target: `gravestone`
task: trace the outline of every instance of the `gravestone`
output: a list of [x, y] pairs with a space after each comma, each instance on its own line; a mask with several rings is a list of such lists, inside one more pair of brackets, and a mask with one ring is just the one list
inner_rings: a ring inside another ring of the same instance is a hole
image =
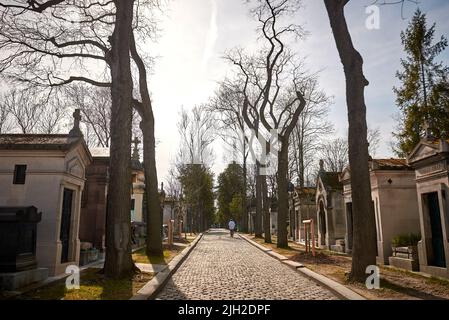
[[14, 290], [27, 284], [45, 279], [48, 274], [48, 269], [37, 269], [36, 250], [36, 245], [37, 225], [41, 218], [41, 213], [37, 213], [37, 207], [31, 206], [29, 207], [0, 207], [0, 288], [7, 290]]
[[32, 207], [0, 207], [0, 272], [14, 272], [27, 270], [35, 268], [37, 264], [36, 257], [36, 234], [37, 224], [41, 219], [41, 213], [36, 212], [38, 208]]

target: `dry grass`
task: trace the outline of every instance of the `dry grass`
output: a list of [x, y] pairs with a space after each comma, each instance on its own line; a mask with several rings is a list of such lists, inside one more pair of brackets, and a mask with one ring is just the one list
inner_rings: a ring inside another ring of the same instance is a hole
[[133, 261], [136, 263], [157, 264], [161, 264], [165, 265], [169, 263], [174, 257], [182, 251], [186, 247], [174, 245], [170, 247], [168, 244], [163, 244], [163, 256], [147, 256], [144, 248], [140, 249], [136, 251], [132, 254]]
[[[153, 278], [154, 274], [151, 273], [137, 272], [124, 279], [116, 280], [106, 278], [102, 273], [102, 270], [97, 268], [90, 268], [81, 272], [80, 289], [67, 290], [65, 283], [65, 279], [59, 280], [43, 287], [29, 291], [15, 298], [25, 300], [125, 300], [129, 299], [149, 281]], [[145, 252], [145, 247], [131, 254], [135, 263], [167, 264], [178, 254], [185, 248], [185, 246], [175, 245], [170, 247], [165, 243], [163, 246], [163, 256], [147, 256]], [[186, 239], [175, 239], [175, 242], [188, 244], [196, 238], [195, 234], [190, 235], [188, 234]], [[7, 296], [3, 297], [0, 294], [0, 299], [8, 298]]]
[[426, 277], [420, 274], [415, 273], [386, 266], [380, 266], [381, 282], [381, 288], [377, 290], [369, 290], [362, 284], [349, 282], [347, 276], [351, 269], [352, 260], [350, 256], [343, 254], [336, 253], [325, 250], [316, 249], [316, 256], [305, 252], [305, 247], [299, 244], [293, 242], [289, 242], [289, 248], [285, 249], [280, 249], [276, 247], [276, 237], [272, 237], [273, 243], [269, 244], [265, 244], [263, 239], [255, 238], [251, 235], [245, 235], [250, 239], [270, 248], [274, 251], [281, 254], [294, 261], [300, 262], [309, 269], [347, 286], [368, 299], [403, 300], [421, 299], [430, 300], [449, 299], [449, 281], [433, 278]]
[[144, 273], [136, 273], [126, 278], [118, 280], [108, 279], [102, 274], [100, 269], [94, 268], [89, 268], [81, 273], [80, 285], [80, 289], [67, 289], [65, 283], [65, 278], [54, 283], [26, 293], [16, 298], [26, 300], [125, 300], [129, 299], [150, 280], [151, 280], [154, 274]]

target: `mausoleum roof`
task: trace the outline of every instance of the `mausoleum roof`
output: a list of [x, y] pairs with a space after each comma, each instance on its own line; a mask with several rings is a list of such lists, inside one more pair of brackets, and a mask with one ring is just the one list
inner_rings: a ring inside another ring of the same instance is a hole
[[407, 164], [407, 160], [405, 159], [389, 158], [391, 159], [373, 159], [369, 162], [371, 162], [371, 169], [374, 170], [412, 170], [412, 168]]
[[[90, 152], [91, 152], [93, 158], [109, 158], [110, 156], [110, 148], [99, 147], [97, 148], [90, 148]], [[142, 164], [139, 160], [133, 159], [131, 161], [131, 166], [132, 170], [140, 171], [144, 171], [143, 162]]]
[[343, 189], [343, 186], [339, 179], [339, 177], [341, 173], [339, 172], [332, 172], [320, 171], [319, 174], [319, 178], [322, 182], [325, 188], [328, 189], [338, 190]]
[[301, 194], [315, 194], [316, 192], [316, 187], [302, 187], [296, 186], [295, 189], [296, 193]]
[[69, 150], [75, 145], [83, 140], [82, 136], [75, 136], [67, 134], [0, 134], [0, 149], [5, 150], [11, 149], [12, 150]]
[[97, 158], [106, 158], [110, 156], [110, 150], [111, 149], [102, 147], [98, 147], [96, 148], [91, 148], [89, 149], [91, 153], [92, 157]]

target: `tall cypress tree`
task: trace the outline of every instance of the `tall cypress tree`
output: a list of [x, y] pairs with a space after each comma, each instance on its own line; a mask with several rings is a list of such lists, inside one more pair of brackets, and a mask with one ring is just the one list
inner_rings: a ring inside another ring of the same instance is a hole
[[396, 102], [400, 110], [400, 116], [398, 130], [394, 135], [397, 139], [397, 144], [394, 151], [400, 156], [406, 156], [416, 146], [427, 127], [434, 136], [447, 138], [449, 133], [449, 85], [447, 77], [449, 69], [441, 62], [435, 62], [436, 58], [448, 45], [447, 40], [443, 35], [438, 42], [434, 43], [435, 33], [435, 23], [428, 29], [426, 15], [418, 9], [415, 13], [405, 32], [401, 32], [402, 43], [407, 57], [401, 60], [402, 70], [398, 71], [396, 75], [401, 82], [401, 86], [393, 89], [397, 96]]

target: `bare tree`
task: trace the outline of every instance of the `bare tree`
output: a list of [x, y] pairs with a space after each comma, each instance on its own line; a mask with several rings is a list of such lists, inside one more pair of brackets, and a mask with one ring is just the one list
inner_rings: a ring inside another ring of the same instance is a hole
[[52, 134], [61, 132], [63, 124], [63, 120], [67, 118], [68, 114], [68, 110], [67, 106], [65, 102], [63, 102], [64, 97], [60, 97], [60, 96], [56, 94], [46, 99], [41, 99], [40, 103], [42, 104], [41, 107], [42, 111], [40, 115], [37, 127], [39, 133]]
[[177, 162], [179, 163], [192, 164], [203, 164], [207, 167], [211, 167], [213, 162], [214, 155], [211, 145], [215, 138], [215, 123], [213, 118], [205, 106], [196, 106], [189, 112], [184, 109], [181, 110], [180, 115], [180, 119], [178, 123], [178, 131], [180, 135], [181, 141]]
[[381, 136], [380, 129], [378, 128], [370, 128], [368, 127], [367, 133], [368, 149], [369, 155], [374, 158], [377, 154], [378, 149], [381, 141]]
[[24, 88], [22, 89], [14, 89], [8, 92], [3, 99], [2, 112], [5, 116], [9, 116], [8, 127], [8, 131], [12, 130], [19, 131], [24, 134], [31, 134], [33, 133], [46, 134], [60, 133], [68, 114], [67, 111], [67, 105], [62, 102], [58, 92], [51, 96], [39, 92], [36, 89]]
[[166, 187], [167, 192], [167, 196], [172, 198], [178, 200], [181, 198], [182, 192], [182, 187], [180, 183], [177, 171], [175, 166], [174, 166], [169, 169], [168, 174], [166, 178], [167, 184], [167, 189]]
[[202, 231], [207, 228], [206, 224], [209, 218], [210, 208], [207, 204], [213, 203], [212, 185], [213, 176], [210, 171], [213, 159], [213, 151], [211, 145], [215, 138], [216, 131], [214, 125], [214, 119], [204, 106], [195, 106], [192, 110], [188, 111], [184, 109], [181, 110], [178, 123], [178, 130], [180, 137], [180, 145], [176, 160], [176, 174], [182, 186], [184, 197], [188, 207], [187, 226], [192, 231]]
[[[288, 148], [290, 136], [305, 105], [305, 100], [299, 89], [299, 82], [294, 81], [298, 78], [300, 66], [295, 60], [293, 55], [287, 48], [285, 42], [288, 37], [302, 37], [305, 33], [301, 26], [289, 22], [288, 17], [297, 11], [300, 5], [300, 1], [259, 0], [252, 11], [260, 25], [258, 29], [261, 37], [267, 45], [259, 56], [244, 57], [240, 50], [228, 58], [232, 63], [239, 67], [241, 76], [244, 80], [243, 92], [246, 96], [243, 111], [245, 122], [259, 137], [265, 130], [266, 146], [262, 146], [263, 153], [277, 153], [278, 219], [278, 247], [287, 247], [287, 230], [286, 221], [287, 217], [288, 159]], [[266, 179], [263, 175], [259, 190], [263, 198], [264, 226], [265, 242], [271, 242]], [[271, 140], [269, 136], [273, 130], [277, 130], [277, 137], [280, 146], [278, 151], [270, 150]]]
[[66, 94], [67, 98], [74, 107], [81, 110], [82, 117], [82, 121], [95, 136], [95, 141], [94, 145], [98, 147], [109, 147], [110, 143], [110, 130], [111, 108], [112, 103], [110, 89], [86, 85], [84, 84], [75, 84], [66, 88]]
[[324, 162], [327, 171], [336, 172], [342, 172], [348, 163], [348, 144], [346, 139], [336, 138], [324, 143], [321, 148], [320, 157]]
[[313, 181], [312, 177], [316, 160], [316, 152], [321, 148], [321, 144], [324, 139], [333, 132], [333, 127], [332, 123], [328, 121], [329, 107], [332, 102], [332, 98], [327, 95], [319, 86], [317, 75], [312, 75], [298, 80], [303, 82], [303, 93], [306, 101], [306, 105], [300, 116], [291, 136], [291, 148], [289, 160], [290, 162], [290, 180], [297, 181], [299, 186], [303, 187]]
[[4, 100], [6, 99], [2, 96], [0, 96], [0, 134], [4, 133], [8, 133], [13, 127], [12, 121], [11, 121], [9, 112], [8, 108], [4, 105]]
[[13, 120], [14, 126], [19, 129], [22, 134], [36, 133], [39, 119], [43, 111], [42, 105], [39, 100], [36, 90], [25, 90], [13, 89], [5, 95], [3, 105]]
[[248, 147], [249, 139], [246, 125], [243, 117], [242, 110], [244, 102], [244, 96], [241, 91], [242, 84], [233, 81], [229, 79], [225, 79], [221, 83], [215, 95], [211, 100], [207, 107], [209, 111], [215, 115], [215, 121], [217, 125], [217, 134], [223, 141], [227, 145], [232, 148], [233, 160], [238, 161], [239, 156], [242, 161], [243, 178], [242, 203], [242, 220], [238, 222], [243, 232], [247, 231], [248, 224], [247, 205], [247, 165], [249, 153]]
[[[135, 49], [134, 32], [146, 34], [152, 31], [141, 12], [144, 3], [151, 5], [158, 1], [112, 0], [93, 0], [82, 2], [50, 1], [44, 2], [30, 1], [23, 5], [1, 3], [3, 23], [0, 29], [0, 48], [9, 53], [4, 59], [0, 59], [0, 70], [3, 76], [35, 85], [53, 88], [81, 81], [97, 86], [111, 88], [111, 120], [110, 129], [111, 169], [108, 210], [107, 247], [105, 270], [106, 275], [116, 278], [127, 274], [134, 268], [131, 257], [130, 230], [130, 151], [132, 120], [132, 106], [136, 106], [138, 100], [133, 95], [133, 84], [130, 52], [139, 67], [138, 55]], [[144, 150], [154, 150], [155, 144], [144, 138]], [[147, 179], [153, 194], [157, 193], [156, 179]], [[146, 167], [155, 168], [155, 162], [148, 159], [144, 162]], [[147, 101], [141, 101], [146, 115], [150, 114]], [[140, 95], [147, 82], [139, 80]], [[160, 207], [156, 201], [154, 205], [159, 207], [155, 216], [160, 216]], [[150, 116], [142, 117], [151, 124]], [[155, 126], [145, 125], [150, 132]], [[155, 171], [148, 169], [151, 173], [155, 178]], [[139, 76], [143, 74], [139, 68]]]
[[[320, 157], [323, 161], [328, 171], [335, 172], [342, 172], [347, 165], [349, 164], [348, 151], [349, 148], [347, 139], [341, 138], [337, 138], [322, 142], [322, 146], [319, 150]], [[380, 132], [378, 128], [374, 129], [369, 128], [368, 131], [367, 137], [369, 145], [369, 153], [371, 157], [375, 156], [380, 139]]]
[[375, 219], [371, 196], [371, 189], [368, 164], [369, 155], [368, 150], [366, 115], [366, 108], [364, 96], [364, 89], [369, 84], [363, 73], [363, 60], [359, 52], [354, 48], [345, 17], [344, 9], [350, 0], [324, 0], [334, 38], [344, 70], [346, 81], [346, 93], [348, 109], [349, 131], [348, 137], [349, 143], [349, 162], [352, 170], [351, 181], [353, 208], [354, 213], [353, 222], [354, 231], [352, 268], [350, 276], [352, 280], [361, 281], [365, 279], [367, 266], [376, 264], [376, 242]]
[[[244, 102], [242, 110], [242, 115], [245, 124], [252, 132], [248, 142], [252, 157], [255, 161], [256, 169], [255, 189], [256, 193], [255, 197], [256, 201], [256, 211], [254, 219], [254, 232], [256, 237], [261, 237], [264, 233], [265, 242], [271, 243], [271, 236], [269, 220], [269, 209], [266, 182], [265, 174], [261, 174], [261, 163], [255, 152], [260, 152], [259, 156], [265, 157], [266, 155], [261, 153], [264, 151], [256, 148], [258, 147], [253, 145], [255, 140], [258, 141], [265, 140], [264, 144], [268, 144], [267, 140], [263, 137], [261, 130], [262, 126], [258, 112], [258, 105], [262, 102], [263, 96], [263, 90], [260, 83], [255, 84], [251, 81], [257, 80], [262, 77], [259, 70], [256, 67], [256, 57], [247, 56], [241, 50], [237, 50], [228, 54], [226, 58], [229, 62], [235, 65], [239, 68], [236, 78], [241, 81], [236, 82], [241, 84], [239, 90], [244, 95]], [[260, 55], [260, 61], [265, 60]], [[262, 149], [267, 147], [263, 144]], [[262, 225], [262, 220], [265, 223]]]

